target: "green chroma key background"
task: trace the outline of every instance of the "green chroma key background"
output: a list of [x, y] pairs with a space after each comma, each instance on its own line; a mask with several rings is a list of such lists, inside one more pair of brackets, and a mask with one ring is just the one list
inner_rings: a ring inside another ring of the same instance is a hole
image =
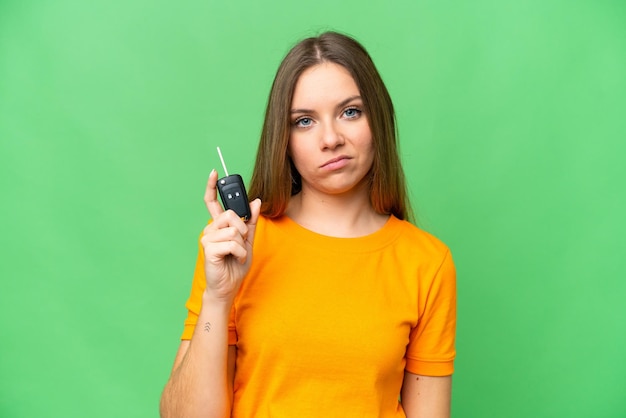
[[200, 232], [208, 218], [202, 199], [206, 178], [213, 167], [222, 172], [215, 147], [221, 146], [230, 172], [250, 176], [267, 96], [274, 73], [285, 52], [299, 39], [331, 28], [354, 35], [368, 48], [390, 90], [397, 109], [402, 154], [421, 227], [437, 235], [451, 247], [458, 269], [459, 321], [453, 408], [454, 417], [626, 417], [625, 376], [626, 372], [626, 239], [626, 2], [594, 0], [340, 2], [110, 1], [48, 1], [0, 0], [0, 16], [0, 417], [155, 417], [160, 393], [168, 376], [181, 333]]

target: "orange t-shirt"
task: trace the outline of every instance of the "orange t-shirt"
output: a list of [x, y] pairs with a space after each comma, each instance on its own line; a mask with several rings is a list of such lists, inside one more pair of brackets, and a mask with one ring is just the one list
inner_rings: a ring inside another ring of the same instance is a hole
[[[355, 238], [338, 238], [319, 235], [300, 226], [285, 216], [277, 219], [259, 218], [255, 237], [252, 267], [234, 301], [229, 326], [229, 344], [237, 345], [237, 356], [232, 417], [405, 417], [398, 399], [405, 371], [430, 376], [452, 375], [455, 354], [456, 294], [455, 270], [448, 248], [433, 236], [404, 221], [391, 216], [383, 228], [371, 235]], [[202, 251], [200, 251], [190, 297], [186, 305], [189, 312], [181, 339], [191, 339], [200, 309], [205, 282]]]

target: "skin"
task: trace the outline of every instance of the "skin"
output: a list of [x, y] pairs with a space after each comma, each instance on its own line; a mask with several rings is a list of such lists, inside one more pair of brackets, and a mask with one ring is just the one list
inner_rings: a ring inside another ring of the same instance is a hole
[[217, 191], [216, 186], [218, 175], [214, 169], [210, 174], [206, 189], [205, 202], [213, 222], [204, 228], [201, 240], [205, 256], [205, 272], [207, 283], [198, 320], [198, 324], [190, 341], [182, 341], [176, 356], [171, 376], [162, 395], [160, 409], [161, 417], [229, 417], [231, 410], [236, 353], [235, 346], [228, 346], [228, 319], [234, 298], [245, 275], [249, 270], [252, 258], [252, 248], [261, 202], [257, 199], [250, 203], [252, 218], [245, 224], [232, 210], [224, 211], [217, 199]]
[[329, 236], [348, 237], [367, 235], [381, 228], [389, 217], [376, 213], [370, 205], [367, 177], [374, 159], [371, 133], [358, 88], [346, 69], [334, 63], [322, 63], [303, 72], [295, 86], [291, 109], [292, 126], [288, 152], [302, 178], [302, 191], [293, 197], [287, 210], [287, 215], [301, 225], [316, 232]]
[[[370, 204], [368, 177], [374, 157], [371, 133], [358, 88], [347, 70], [334, 63], [323, 63], [305, 70], [296, 84], [290, 113], [292, 124], [288, 152], [302, 178], [302, 191], [291, 199], [286, 215], [302, 226], [320, 234], [338, 237], [357, 237], [373, 233], [384, 225], [389, 216], [376, 213]], [[161, 399], [161, 416], [166, 417], [230, 417], [235, 369], [236, 347], [227, 345], [228, 317], [234, 298], [251, 263], [251, 253], [260, 207], [260, 200], [251, 201], [252, 218], [246, 224], [231, 211], [224, 212], [217, 199], [217, 174], [214, 170], [209, 177], [205, 197], [207, 208], [214, 221], [204, 229], [201, 241], [204, 250], [207, 284], [197, 326], [190, 341], [182, 341], [175, 359], [173, 370]], [[450, 416], [451, 377], [427, 377], [406, 372], [401, 393], [402, 404], [407, 417], [445, 418]]]
[[450, 413], [452, 380], [451, 376], [436, 377], [426, 376], [405, 372], [405, 375], [401, 392], [402, 405], [407, 418], [421, 418], [425, 417], [434, 418], [450, 418]]

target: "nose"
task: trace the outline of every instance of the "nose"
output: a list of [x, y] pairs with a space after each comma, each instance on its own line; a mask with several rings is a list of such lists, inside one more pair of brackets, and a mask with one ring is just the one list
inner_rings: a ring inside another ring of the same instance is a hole
[[321, 149], [334, 149], [344, 144], [345, 140], [343, 135], [339, 128], [336, 124], [336, 122], [329, 122], [323, 125], [321, 140]]

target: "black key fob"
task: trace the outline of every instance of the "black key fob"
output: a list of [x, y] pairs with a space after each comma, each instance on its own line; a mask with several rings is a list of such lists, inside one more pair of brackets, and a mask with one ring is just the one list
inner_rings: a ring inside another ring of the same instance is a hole
[[243, 181], [240, 175], [236, 174], [232, 174], [218, 180], [217, 187], [225, 210], [231, 209], [245, 221], [248, 221], [251, 217], [251, 213], [247, 195]]
[[219, 146], [217, 149], [226, 176], [218, 180], [217, 187], [225, 210], [232, 210], [240, 216], [244, 221], [248, 221], [251, 217], [251, 212], [247, 195], [243, 181], [240, 175], [237, 174], [229, 175]]

